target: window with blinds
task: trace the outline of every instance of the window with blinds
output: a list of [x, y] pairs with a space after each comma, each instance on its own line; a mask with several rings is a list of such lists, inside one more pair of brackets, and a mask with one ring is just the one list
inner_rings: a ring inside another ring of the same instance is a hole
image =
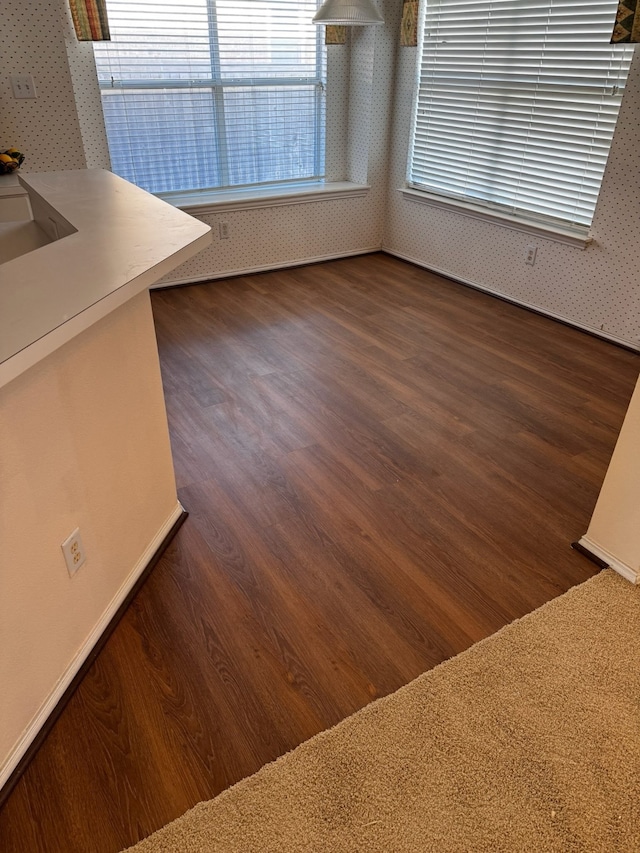
[[113, 171], [153, 193], [220, 188], [320, 179], [324, 171], [325, 120], [324, 115], [325, 51], [322, 38], [323, 30], [310, 22], [317, 9], [317, 0], [243, 0], [107, 0], [112, 42], [96, 42], [94, 46]]
[[525, 218], [585, 227], [591, 224], [633, 49], [609, 44], [618, 4], [612, 0], [497, 0], [428, 0], [423, 14], [418, 86], [408, 174], [409, 186]]

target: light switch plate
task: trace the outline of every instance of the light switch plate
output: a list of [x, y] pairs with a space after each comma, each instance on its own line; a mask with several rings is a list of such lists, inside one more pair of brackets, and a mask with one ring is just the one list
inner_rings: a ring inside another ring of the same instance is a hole
[[11, 75], [10, 80], [14, 98], [19, 99], [35, 99], [37, 96], [36, 90], [32, 75], [26, 74], [21, 75]]

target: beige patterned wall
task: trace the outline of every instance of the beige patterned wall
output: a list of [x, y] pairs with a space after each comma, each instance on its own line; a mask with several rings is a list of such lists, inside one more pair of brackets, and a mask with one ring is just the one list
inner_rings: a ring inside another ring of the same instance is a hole
[[349, 98], [350, 76], [350, 51], [347, 45], [327, 45], [327, 75], [330, 83], [326, 91], [326, 113], [329, 120], [326, 124], [325, 167], [326, 179], [330, 181], [343, 181], [348, 180], [346, 156], [348, 145]]
[[[27, 155], [22, 171], [44, 171], [90, 167], [109, 168], [109, 158], [91, 45], [78, 43], [74, 37], [67, 0], [22, 0], [18, 3], [3, 2], [0, 29], [0, 148], [14, 144]], [[10, 85], [10, 75], [27, 73], [33, 76], [38, 98], [31, 100], [15, 100]]]
[[69, 7], [65, 0], [61, 0], [64, 7], [62, 15], [65, 44], [77, 114], [88, 168], [110, 168], [110, 158], [102, 110], [102, 105], [92, 44], [87, 42], [81, 42], [76, 39]]
[[[67, 58], [64, 35], [64, 23], [57, 0], [27, 0], [18, 4], [3, 1], [0, 31], [0, 147], [13, 144], [28, 155], [23, 167], [24, 171], [42, 171], [60, 168], [84, 168], [86, 162]], [[20, 73], [33, 75], [38, 98], [31, 100], [15, 100], [12, 95], [9, 76]]]
[[[544, 311], [591, 330], [598, 331], [636, 347], [640, 346], [640, 268], [635, 250], [640, 242], [640, 51], [636, 51], [592, 228], [594, 242], [584, 250], [530, 235], [404, 199], [398, 190], [405, 182], [415, 70], [416, 48], [403, 48], [398, 55], [389, 184], [384, 245], [389, 251], [455, 278]], [[525, 265], [525, 252], [528, 245], [538, 245], [535, 266]]]

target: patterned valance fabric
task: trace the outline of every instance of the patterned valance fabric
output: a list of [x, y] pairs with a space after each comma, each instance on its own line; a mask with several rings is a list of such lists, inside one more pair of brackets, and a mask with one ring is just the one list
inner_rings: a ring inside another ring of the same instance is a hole
[[327, 25], [325, 29], [325, 42], [327, 45], [346, 44], [347, 36], [347, 30], [346, 26], [334, 25]]
[[640, 43], [640, 8], [637, 0], [620, 0], [616, 18], [616, 22], [611, 40], [611, 43]]
[[79, 41], [95, 41], [110, 40], [110, 36], [106, 8], [104, 0], [69, 0], [70, 8], [77, 37]]
[[401, 26], [400, 41], [401, 46], [417, 46], [417, 29], [418, 7], [418, 0], [404, 0]]

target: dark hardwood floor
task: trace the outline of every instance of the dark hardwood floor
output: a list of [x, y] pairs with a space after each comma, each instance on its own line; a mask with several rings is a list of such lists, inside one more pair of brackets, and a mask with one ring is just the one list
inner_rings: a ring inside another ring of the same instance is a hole
[[153, 299], [180, 498], [191, 515], [130, 607], [0, 813], [0, 850], [115, 853], [308, 738], [594, 574], [596, 567], [569, 545], [585, 532], [640, 366], [638, 355], [380, 254], [154, 293]]

